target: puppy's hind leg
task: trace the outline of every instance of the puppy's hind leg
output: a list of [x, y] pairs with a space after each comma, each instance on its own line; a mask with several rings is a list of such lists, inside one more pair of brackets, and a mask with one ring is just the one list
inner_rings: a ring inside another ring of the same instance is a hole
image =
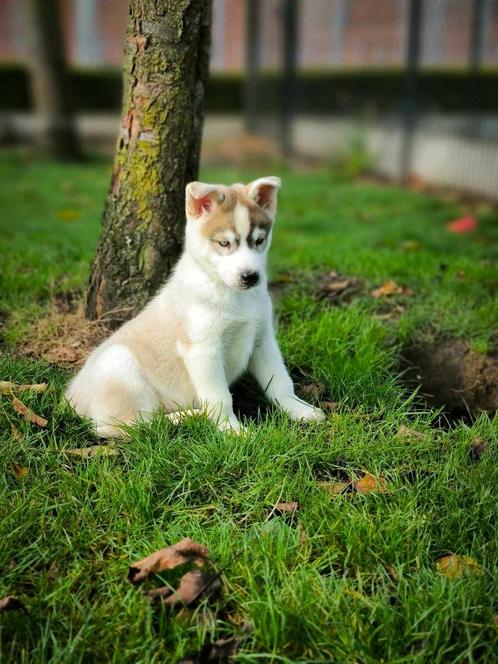
[[99, 381], [98, 388], [93, 396], [89, 414], [95, 422], [97, 435], [104, 437], [122, 437], [126, 435], [122, 428], [122, 424], [131, 425], [140, 417], [150, 417], [153, 411], [158, 405], [158, 395], [133, 355], [126, 347], [115, 346], [108, 349], [100, 360], [100, 364], [103, 368], [103, 374]]
[[103, 384], [99, 394], [93, 405], [92, 412], [92, 418], [95, 422], [96, 432], [99, 437], [108, 438], [124, 437], [125, 433], [122, 427], [123, 424], [127, 425], [131, 424], [138, 418], [140, 411], [139, 404], [133, 389], [132, 391], [123, 380], [116, 378], [108, 378]]

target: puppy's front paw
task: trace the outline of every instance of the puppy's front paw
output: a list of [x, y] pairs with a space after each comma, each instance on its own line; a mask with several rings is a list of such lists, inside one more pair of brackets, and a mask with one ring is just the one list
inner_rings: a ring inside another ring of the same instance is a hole
[[292, 415], [293, 419], [297, 419], [310, 421], [312, 420], [321, 421], [325, 420], [325, 413], [320, 409], [316, 407], [306, 404], [306, 408], [301, 409], [299, 415], [296, 416]]
[[312, 420], [321, 421], [325, 419], [325, 414], [322, 410], [307, 403], [295, 397], [296, 398], [288, 399], [283, 405], [284, 409], [293, 420], [303, 420], [310, 421]]
[[228, 432], [239, 434], [243, 434], [246, 430], [237, 419], [234, 415], [233, 417], [229, 417], [219, 421], [217, 425], [219, 431]]

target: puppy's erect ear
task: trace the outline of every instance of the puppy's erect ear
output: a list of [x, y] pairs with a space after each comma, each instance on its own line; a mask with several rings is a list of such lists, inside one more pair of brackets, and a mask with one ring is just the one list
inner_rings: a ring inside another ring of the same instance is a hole
[[188, 218], [199, 218], [206, 214], [208, 214], [213, 210], [215, 206], [223, 202], [225, 197], [221, 190], [221, 186], [198, 182], [191, 182], [186, 187], [186, 213]]
[[278, 191], [281, 185], [281, 179], [275, 176], [269, 176], [267, 177], [259, 178], [248, 185], [248, 196], [254, 200], [257, 204], [265, 210], [273, 217], [276, 212]]

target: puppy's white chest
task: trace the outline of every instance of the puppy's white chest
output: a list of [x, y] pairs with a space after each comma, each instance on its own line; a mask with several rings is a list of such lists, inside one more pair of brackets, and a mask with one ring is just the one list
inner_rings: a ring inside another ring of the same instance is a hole
[[247, 368], [255, 344], [257, 327], [256, 322], [250, 321], [251, 322], [236, 323], [230, 326], [225, 330], [222, 338], [223, 348], [223, 358], [226, 377], [229, 384], [236, 380]]

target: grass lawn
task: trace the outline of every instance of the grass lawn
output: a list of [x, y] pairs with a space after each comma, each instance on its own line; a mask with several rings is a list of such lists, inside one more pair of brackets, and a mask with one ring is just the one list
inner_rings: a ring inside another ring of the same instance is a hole
[[[14, 352], [55, 296], [83, 291], [98, 233], [101, 208], [111, 169], [104, 161], [72, 167], [27, 160], [21, 153], [5, 153], [0, 162], [1, 255], [0, 311], [4, 335], [0, 378], [20, 383], [49, 382], [47, 393], [21, 395], [22, 401], [49, 421], [46, 429], [27, 422], [14, 410], [11, 395], [0, 397], [0, 596], [15, 595], [28, 611], [0, 613], [0, 660], [7, 662], [176, 662], [218, 638], [238, 637], [238, 661], [370, 663], [493, 662], [498, 650], [498, 553], [497, 548], [498, 420], [484, 416], [438, 429], [436, 413], [421, 406], [419, 398], [404, 387], [399, 376], [400, 346], [414, 340], [453, 336], [465, 338], [474, 351], [493, 354], [498, 350], [498, 215], [483, 205], [477, 211], [479, 231], [463, 237], [446, 232], [445, 223], [465, 213], [460, 203], [369, 183], [353, 182], [326, 170], [302, 173], [280, 170], [284, 184], [271, 255], [271, 272], [280, 284], [276, 309], [281, 343], [288, 365], [301, 370], [338, 405], [322, 424], [299, 426], [271, 409], [265, 418], [248, 421], [249, 435], [240, 438], [219, 433], [206, 421], [194, 418], [177, 427], [157, 416], [151, 424], [134, 427], [115, 455], [81, 459], [67, 451], [97, 443], [87, 424], [73, 415], [60, 397], [71, 371]], [[127, 582], [128, 567], [137, 560], [186, 536], [208, 546], [213, 564], [222, 574], [221, 596], [203, 599], [195, 609], [176, 611], [151, 605], [141, 589]], [[363, 280], [357, 298], [335, 305], [316, 296], [315, 275], [332, 270]], [[385, 479], [384, 492], [330, 494], [316, 481], [354, 482], [366, 473]], [[480, 567], [450, 579], [435, 564], [445, 553], [471, 557]], [[208, 181], [244, 181], [268, 173], [209, 168], [202, 175]], [[414, 292], [373, 299], [370, 291], [389, 279]], [[269, 516], [276, 503], [298, 501], [297, 511]], [[12, 424], [24, 437], [12, 436]]]

